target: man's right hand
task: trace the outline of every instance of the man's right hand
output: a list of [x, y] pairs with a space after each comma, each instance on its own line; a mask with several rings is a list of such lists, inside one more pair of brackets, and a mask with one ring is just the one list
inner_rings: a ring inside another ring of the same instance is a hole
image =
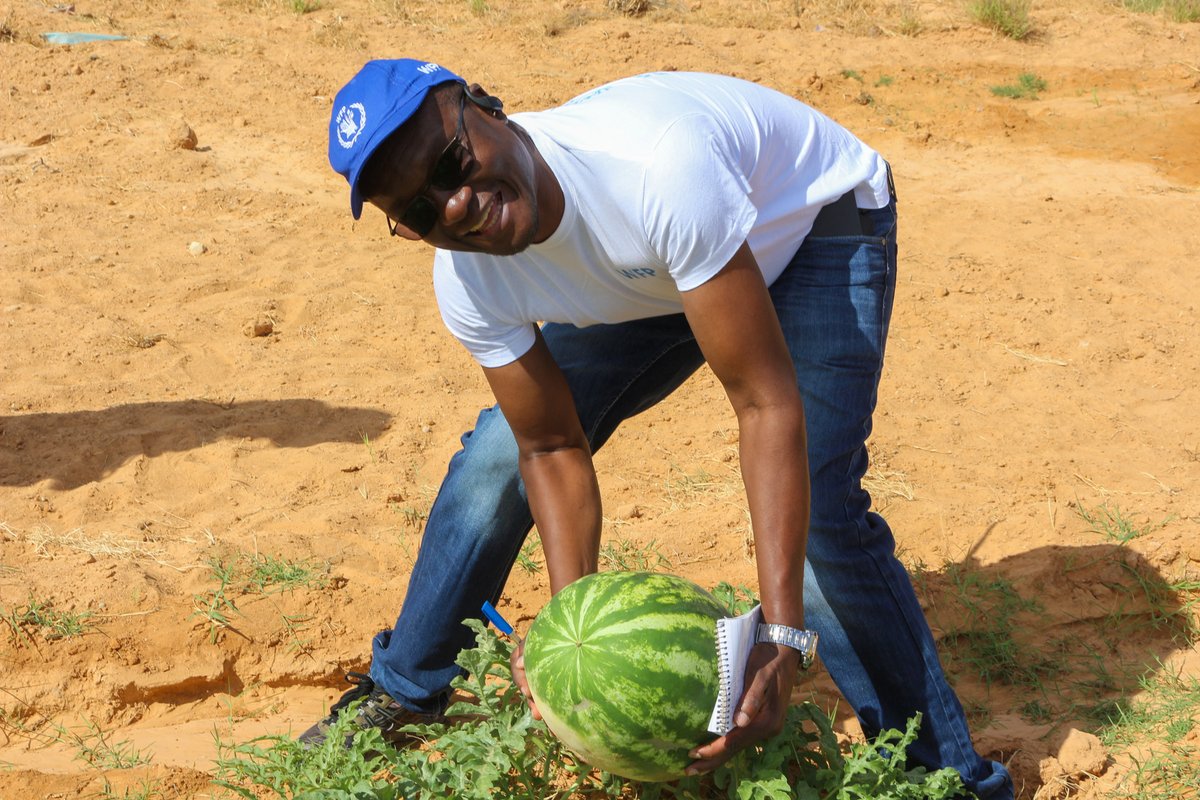
[[535, 719], [541, 720], [542, 716], [533, 699], [529, 687], [524, 662], [524, 641], [519, 641], [512, 651], [510, 657], [513, 679], [525, 698]]

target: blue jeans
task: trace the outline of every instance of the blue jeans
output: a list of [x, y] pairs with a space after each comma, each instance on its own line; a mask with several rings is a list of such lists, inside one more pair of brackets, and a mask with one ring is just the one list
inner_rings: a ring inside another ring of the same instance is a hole
[[[794, 361], [806, 413], [812, 501], [804, 587], [806, 623], [820, 634], [819, 656], [870, 735], [887, 728], [902, 728], [917, 710], [924, 714], [919, 739], [909, 750], [910, 761], [932, 768], [951, 766], [961, 772], [968, 788], [982, 798], [1012, 798], [1014, 789], [1003, 765], [981, 759], [973, 748], [961, 704], [945, 680], [928, 627], [906, 571], [894, 555], [894, 538], [884, 519], [870, 510], [870, 495], [861, 487], [895, 287], [896, 218], [894, 205], [870, 213], [874, 236], [808, 237], [770, 292]], [[462, 619], [479, 616], [483, 601], [497, 602], [532, 521], [517, 467], [517, 445], [498, 407], [481, 412], [474, 431], [465, 434], [430, 513], [419, 554], [396, 627], [375, 637], [371, 676], [389, 694], [418, 711], [441, 711], [445, 706], [458, 652], [474, 642]], [[594, 450], [602, 446], [620, 423], [663, 400], [704, 362], [683, 314], [587, 328], [547, 323], [542, 333], [570, 385], [584, 429]]]

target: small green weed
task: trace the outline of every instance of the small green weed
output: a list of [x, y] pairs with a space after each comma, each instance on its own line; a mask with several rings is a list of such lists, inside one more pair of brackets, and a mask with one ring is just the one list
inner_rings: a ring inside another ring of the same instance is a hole
[[[453, 683], [458, 696], [465, 698], [446, 713], [464, 720], [456, 725], [414, 725], [404, 729], [427, 745], [397, 752], [384, 743], [378, 730], [355, 730], [349, 713], [342, 715], [321, 746], [309, 750], [287, 736], [263, 737], [241, 745], [222, 742], [214, 732], [219, 753], [216, 782], [247, 800], [266, 798], [354, 798], [358, 800], [430, 800], [449, 796], [461, 800], [524, 799], [563, 800], [573, 797], [695, 800], [724, 797], [734, 800], [790, 800], [797, 797], [876, 798], [880, 800], [947, 800], [962, 792], [961, 780], [954, 770], [906, 769], [903, 753], [917, 735], [919, 716], [910, 721], [905, 731], [889, 730], [872, 740], [840, 750], [830, 716], [811, 703], [790, 707], [784, 733], [741, 753], [712, 774], [661, 784], [629, 782], [590, 768], [565, 749], [533, 715], [512, 682], [509, 661], [511, 645], [474, 620], [467, 623], [476, 632], [477, 648], [462, 652], [458, 661], [468, 674]], [[343, 747], [344, 738], [353, 732], [353, 747]]]
[[[1149, 529], [1136, 526], [1115, 504], [1111, 507], [1106, 503], [1089, 510], [1076, 502], [1076, 512], [1087, 525], [1092, 532], [1099, 533], [1109, 541], [1119, 544], [1125, 544], [1147, 533]], [[1165, 521], [1156, 527], [1166, 525]]]
[[213, 558], [208, 561], [211, 575], [218, 581], [218, 588], [199, 594], [193, 595], [193, 608], [192, 617], [200, 617], [208, 622], [210, 642], [215, 643], [220, 630], [230, 626], [230, 615], [241, 613], [233, 599], [226, 594], [233, 589], [233, 566], [224, 564], [220, 559]]
[[987, 683], [998, 682], [1041, 691], [1043, 678], [1057, 673], [1061, 668], [1052, 658], [1021, 642], [1014, 635], [1018, 627], [1015, 617], [1020, 612], [1041, 610], [1039, 603], [1021, 597], [1010, 581], [1001, 576], [989, 577], [958, 564], [949, 564], [945, 573], [952, 583], [959, 608], [964, 612], [963, 619], [947, 623], [942, 641], [952, 660], [967, 666]]
[[739, 616], [750, 611], [760, 602], [753, 590], [743, 585], [735, 586], [723, 581], [713, 588], [712, 593], [728, 610], [731, 616]]
[[1200, 22], [1200, 0], [1168, 0], [1166, 6], [1168, 14], [1173, 21], [1181, 23], [1193, 23]]
[[970, 15], [976, 22], [994, 30], [1007, 37], [1016, 40], [1024, 39], [1032, 33], [1033, 28], [1029, 14], [1032, 0], [973, 0], [969, 8]]
[[540, 538], [539, 534], [535, 532], [529, 535], [520, 550], [517, 557], [517, 564], [528, 574], [534, 574], [538, 573], [542, 570], [542, 566], [536, 559], [541, 547]]
[[851, 69], [844, 69], [840, 72], [843, 77], [857, 81], [861, 83], [863, 82], [863, 76], [858, 72]]
[[301, 15], [311, 13], [320, 9], [320, 3], [313, 0], [291, 0], [291, 8], [294, 13]]
[[643, 571], [666, 570], [671, 568], [671, 562], [660, 550], [657, 540], [652, 539], [644, 545], [625, 538], [620, 538], [615, 541], [605, 542], [599, 548], [599, 563], [602, 569], [613, 571]]
[[308, 628], [307, 623], [311, 621], [311, 617], [307, 617], [296, 615], [281, 614], [283, 625], [283, 632], [289, 642], [288, 650], [299, 655], [311, 655], [312, 643], [311, 638], [301, 638], [300, 634], [306, 632]]
[[391, 508], [401, 514], [406, 526], [417, 528], [422, 527], [428, 516], [427, 512], [412, 506], [400, 506], [396, 504], [390, 504]]
[[1200, 788], [1200, 775], [1195, 766], [1200, 759], [1200, 749], [1191, 743], [1194, 730], [1200, 726], [1200, 681], [1193, 677], [1184, 678], [1169, 671], [1160, 664], [1157, 669], [1144, 675], [1140, 683], [1142, 691], [1137, 702], [1114, 703], [1100, 730], [1101, 742], [1110, 747], [1127, 747], [1138, 743], [1155, 742], [1133, 759], [1134, 767], [1114, 789], [1112, 796], [1140, 800], [1171, 800], [1175, 798], [1194, 796]]
[[666, 484], [666, 490], [675, 502], [680, 495], [684, 501], [690, 502], [707, 493], [724, 493], [730, 491], [734, 486], [733, 481], [723, 481], [702, 468], [693, 473], [682, 472], [678, 467], [673, 465], [671, 471], [682, 473], [679, 477], [669, 479]]
[[326, 584], [327, 578], [325, 571], [308, 561], [294, 561], [267, 555], [257, 554], [243, 559], [246, 563], [240, 569], [244, 575], [245, 591], [264, 594], [296, 590], [302, 588], [320, 588]]
[[267, 595], [305, 588], [318, 588], [327, 584], [327, 571], [308, 561], [293, 561], [278, 557], [256, 553], [252, 555], [242, 554], [227, 563], [219, 558], [209, 559], [208, 564], [211, 576], [218, 582], [218, 587], [193, 596], [193, 616], [208, 621], [210, 640], [215, 643], [220, 630], [231, 627], [231, 616], [240, 614], [235, 597], [247, 594]]
[[906, 1], [900, 2], [899, 16], [897, 27], [898, 32], [903, 36], [912, 37], [918, 36], [925, 29], [925, 25], [914, 3]]
[[88, 720], [86, 732], [77, 733], [57, 724], [53, 725], [55, 733], [54, 738], [59, 742], [76, 748], [76, 759], [99, 769], [126, 769], [151, 763], [153, 757], [137, 748], [128, 740], [114, 741], [111, 733], [103, 730], [93, 721]]
[[370, 463], [377, 463], [377, 457], [368, 433], [364, 432], [360, 432], [361, 439], [367, 452]]
[[1200, 580], [1185, 579], [1172, 582], [1152, 571], [1148, 573], [1120, 559], [1116, 564], [1133, 578], [1132, 586], [1112, 587], [1132, 598], [1135, 604], [1135, 610], [1122, 608], [1115, 610], [1110, 617], [1110, 624], [1116, 627], [1119, 622], [1136, 619], [1148, 615], [1152, 626], [1156, 629], [1170, 632], [1173, 640], [1187, 645], [1200, 638], [1200, 630], [1192, 613], [1193, 609], [1200, 600]]
[[1039, 93], [1047, 89], [1047, 82], [1032, 73], [1023, 73], [1018, 76], [1017, 83], [990, 87], [993, 95], [1015, 99], [1027, 98], [1033, 100], [1038, 99]]
[[1100, 734], [1102, 741], [1109, 746], [1124, 746], [1147, 740], [1160, 741], [1171, 744], [1183, 741], [1194, 728], [1200, 727], [1200, 681], [1193, 677], [1185, 678], [1171, 672], [1160, 664], [1157, 668], [1143, 675], [1139, 681], [1140, 699], [1135, 703], [1116, 704], [1105, 719]]
[[167, 796], [160, 785], [147, 779], [140, 781], [136, 787], [128, 787], [118, 794], [109, 780], [105, 779], [103, 788], [99, 800], [164, 800]]
[[51, 604], [37, 599], [31, 594], [25, 605], [11, 608], [0, 617], [9, 626], [12, 637], [18, 640], [22, 638], [29, 639], [30, 631], [38, 633], [47, 641], [70, 638], [83, 635], [91, 629], [91, 612], [60, 611]]
[[1176, 22], [1185, 23], [1200, 21], [1200, 0], [1123, 0], [1123, 5], [1126, 9], [1138, 13], [1156, 13], [1162, 11], [1171, 19]]

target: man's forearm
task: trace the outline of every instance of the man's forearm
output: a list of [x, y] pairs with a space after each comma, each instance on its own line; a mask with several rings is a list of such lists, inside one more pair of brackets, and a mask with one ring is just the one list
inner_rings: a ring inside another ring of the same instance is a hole
[[552, 594], [579, 578], [596, 571], [602, 519], [600, 494], [590, 454], [580, 448], [562, 448], [553, 451], [521, 456], [521, 471], [527, 490], [533, 517], [538, 529], [546, 557]]
[[808, 459], [802, 406], [783, 406], [751, 410], [739, 414], [742, 473], [750, 509], [755, 542], [760, 594], [765, 621], [804, 628], [803, 593], [803, 570], [810, 510]]

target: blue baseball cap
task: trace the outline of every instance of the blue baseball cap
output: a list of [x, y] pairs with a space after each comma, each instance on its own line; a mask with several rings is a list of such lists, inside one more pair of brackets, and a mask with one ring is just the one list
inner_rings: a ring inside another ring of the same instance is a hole
[[349, 182], [351, 211], [355, 220], [360, 218], [364, 199], [359, 192], [358, 183], [363, 167], [379, 145], [413, 115], [433, 87], [446, 82], [455, 81], [466, 84], [464, 80], [438, 64], [412, 59], [371, 60], [336, 94], [330, 119], [328, 152], [331, 166]]

